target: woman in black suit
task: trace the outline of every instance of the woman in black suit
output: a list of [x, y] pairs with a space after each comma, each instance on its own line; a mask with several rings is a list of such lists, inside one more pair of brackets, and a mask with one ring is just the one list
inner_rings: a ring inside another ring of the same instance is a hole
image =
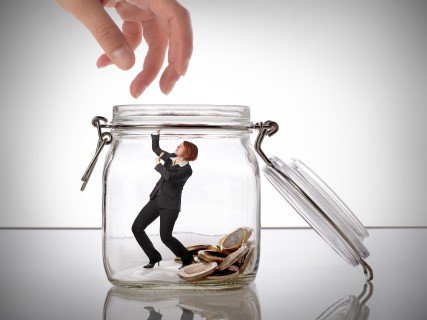
[[[174, 153], [169, 153], [163, 150], [159, 146], [159, 129], [156, 134], [151, 134], [152, 142], [152, 150], [157, 154], [155, 170], [159, 172], [161, 176], [150, 194], [150, 199], [146, 205], [141, 209], [132, 226], [132, 231], [137, 241], [145, 253], [149, 258], [149, 264], [145, 265], [144, 268], [153, 268], [155, 263], [159, 263], [162, 259], [161, 255], [155, 248], [145, 232], [146, 227], [153, 222], [156, 218], [160, 216], [160, 236], [163, 243], [177, 256], [181, 258], [182, 262], [181, 268], [194, 262], [192, 255], [179, 240], [172, 236], [173, 227], [181, 209], [181, 197], [183, 188], [188, 178], [192, 175], [192, 171], [189, 161], [193, 161], [197, 159], [198, 151], [197, 146], [190, 142], [184, 141], [177, 147]], [[160, 158], [164, 160], [164, 165], [160, 162]]]

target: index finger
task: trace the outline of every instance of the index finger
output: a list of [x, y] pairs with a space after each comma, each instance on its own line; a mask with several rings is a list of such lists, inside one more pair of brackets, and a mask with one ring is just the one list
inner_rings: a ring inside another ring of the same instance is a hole
[[98, 0], [56, 0], [59, 4], [75, 17], [88, 28], [104, 51], [108, 56], [120, 69], [127, 70], [131, 68], [134, 65], [135, 59], [134, 53], [125, 37], [113, 20], [105, 10], [102, 3]]

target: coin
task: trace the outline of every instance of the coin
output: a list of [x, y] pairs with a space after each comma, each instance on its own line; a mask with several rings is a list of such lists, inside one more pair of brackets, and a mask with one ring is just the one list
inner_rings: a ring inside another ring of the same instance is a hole
[[[174, 261], [179, 264], [183, 263], [182, 262], [181, 258], [177, 257], [175, 257]], [[194, 260], [198, 261], [197, 262], [201, 261], [205, 261], [201, 259], [197, 256], [193, 256]]]
[[[190, 251], [197, 263], [185, 267], [178, 270], [181, 279], [191, 281], [202, 280], [213, 280], [222, 281], [233, 278], [244, 272], [247, 273], [253, 266], [255, 252], [254, 239], [250, 240], [254, 229], [247, 227], [241, 227], [233, 230], [231, 233], [223, 235], [219, 240], [217, 245], [199, 244], [186, 247], [188, 251]], [[175, 262], [180, 263], [182, 262], [179, 257], [175, 257]], [[217, 263], [216, 268], [212, 269], [210, 263]], [[186, 269], [191, 266], [193, 268]]]
[[255, 247], [254, 245], [251, 245], [245, 257], [244, 261], [239, 270], [239, 273], [242, 274], [246, 271], [254, 259]]
[[242, 244], [247, 232], [244, 228], [238, 228], [231, 233], [224, 237], [220, 239], [219, 245], [221, 249], [230, 252], [236, 251]]
[[243, 242], [248, 242], [249, 239], [252, 234], [253, 229], [249, 227], [244, 227], [244, 228], [246, 232]]
[[[194, 245], [186, 247], [186, 248], [193, 256], [197, 256], [198, 252], [201, 250], [207, 250], [220, 251], [220, 249], [218, 247], [206, 244], [202, 244], [200, 245]], [[178, 263], [182, 262], [181, 258], [176, 256], [175, 255], [174, 261]]]
[[191, 264], [184, 267], [178, 270], [178, 273], [179, 277], [183, 279], [188, 281], [192, 281], [199, 280], [205, 278], [215, 272], [216, 269], [218, 265], [216, 262], [196, 262], [198, 263]]
[[221, 252], [209, 250], [202, 250], [198, 252], [198, 257], [206, 261], [212, 261], [220, 263], [228, 256], [226, 254]]
[[242, 257], [248, 250], [249, 249], [247, 245], [245, 244], [243, 244], [240, 248], [230, 254], [219, 264], [218, 269], [220, 271], [224, 270], [230, 266]]
[[227, 238], [228, 234], [223, 235], [219, 240], [218, 243], [218, 247], [221, 247], [222, 244], [226, 238]]
[[232, 265], [226, 269], [233, 272], [240, 270], [239, 269], [237, 266]]
[[197, 252], [201, 250], [209, 249], [209, 248], [213, 246], [206, 244], [202, 244], [200, 245], [194, 245], [186, 247], [187, 250], [191, 252]]
[[207, 250], [219, 252], [222, 252], [221, 248], [218, 246], [210, 246]]
[[245, 255], [243, 256], [234, 263], [234, 265], [235, 265], [239, 268], [242, 266], [245, 260], [245, 256], [247, 255]]
[[239, 275], [239, 271], [238, 268], [234, 269], [227, 268], [224, 272], [218, 273], [213, 274], [207, 277], [206, 280], [224, 281], [227, 280], [232, 279], [238, 276]]

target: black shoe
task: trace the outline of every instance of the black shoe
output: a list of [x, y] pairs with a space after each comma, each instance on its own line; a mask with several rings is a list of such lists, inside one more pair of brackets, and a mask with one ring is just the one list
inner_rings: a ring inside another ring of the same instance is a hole
[[153, 268], [157, 262], [159, 267], [159, 262], [163, 259], [159, 259], [161, 260], [151, 262], [146, 265], [143, 266], [143, 268]]
[[188, 265], [190, 265], [194, 263], [198, 263], [197, 262], [194, 258], [193, 256], [190, 261], [183, 262], [182, 266], [178, 268], [180, 269]]

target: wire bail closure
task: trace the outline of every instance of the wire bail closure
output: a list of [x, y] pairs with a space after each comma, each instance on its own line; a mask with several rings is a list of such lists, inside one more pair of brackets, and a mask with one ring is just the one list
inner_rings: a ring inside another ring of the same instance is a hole
[[104, 146], [111, 144], [113, 138], [111, 133], [106, 131], [107, 132], [101, 132], [101, 126], [100, 121], [107, 122], [109, 121], [105, 117], [97, 116], [92, 119], [92, 125], [97, 128], [98, 136], [98, 141], [95, 154], [86, 170], [81, 179], [83, 183], [80, 190], [83, 191], [87, 184], [101, 152]]
[[269, 120], [268, 120], [264, 122], [259, 122], [253, 125], [253, 128], [259, 130], [259, 132], [255, 142], [255, 149], [258, 154], [268, 166], [273, 166], [273, 165], [269, 159], [261, 149], [261, 145], [266, 134], [270, 137], [274, 135], [279, 129], [279, 127], [277, 123], [273, 121]]

